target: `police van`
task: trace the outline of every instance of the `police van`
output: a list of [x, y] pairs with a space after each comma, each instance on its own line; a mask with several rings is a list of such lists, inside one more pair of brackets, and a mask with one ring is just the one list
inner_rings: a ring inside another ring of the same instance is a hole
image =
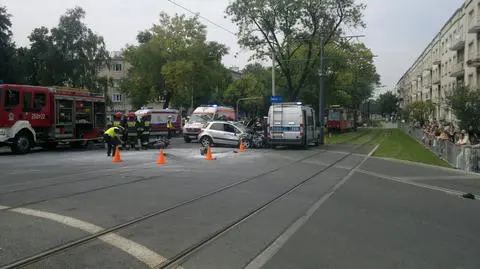
[[269, 109], [267, 123], [268, 136], [271, 147], [282, 146], [301, 146], [306, 149], [311, 144], [319, 145], [319, 130], [317, 126], [315, 111], [311, 106], [304, 105], [299, 102], [293, 102], [291, 103], [280, 103], [272, 104]]

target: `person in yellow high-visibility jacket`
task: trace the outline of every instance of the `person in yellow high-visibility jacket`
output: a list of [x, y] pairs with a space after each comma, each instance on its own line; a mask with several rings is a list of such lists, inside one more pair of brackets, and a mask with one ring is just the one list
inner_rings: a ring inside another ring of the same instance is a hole
[[174, 127], [172, 121], [172, 116], [170, 115], [168, 116], [167, 125], [167, 129], [168, 133], [167, 134], [167, 138], [170, 139], [172, 135], [172, 134], [174, 131]]
[[114, 156], [115, 154], [116, 148], [118, 144], [122, 143], [122, 141], [119, 135], [120, 133], [121, 135], [123, 127], [119, 127], [115, 126], [110, 128], [105, 131], [103, 135], [104, 139], [107, 144], [107, 156]]

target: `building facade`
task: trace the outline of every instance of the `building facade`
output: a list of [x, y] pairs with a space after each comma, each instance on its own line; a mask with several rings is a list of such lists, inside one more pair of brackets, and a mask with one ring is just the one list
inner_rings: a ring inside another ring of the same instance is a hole
[[112, 52], [110, 66], [107, 66], [100, 71], [99, 77], [104, 77], [112, 81], [112, 85], [109, 85], [107, 92], [107, 98], [111, 99], [112, 105], [109, 109], [108, 113], [121, 112], [126, 112], [132, 110], [131, 101], [125, 94], [121, 93], [119, 85], [120, 84], [120, 80], [126, 77], [128, 70], [131, 66], [128, 62], [126, 62], [121, 52]]
[[448, 96], [454, 93], [456, 87], [463, 86], [468, 86], [474, 88], [480, 87], [480, 0], [466, 0], [454, 13], [413, 64], [401, 78], [396, 85], [397, 92], [402, 100], [400, 106], [402, 107], [411, 102], [420, 100], [423, 101], [430, 100], [434, 103], [436, 108], [431, 119], [450, 121], [451, 123], [455, 118], [447, 104], [446, 99]]

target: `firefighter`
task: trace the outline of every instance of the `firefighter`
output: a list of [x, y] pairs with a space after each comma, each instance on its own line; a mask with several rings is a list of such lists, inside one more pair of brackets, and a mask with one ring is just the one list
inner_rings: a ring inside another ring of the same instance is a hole
[[167, 125], [167, 129], [168, 133], [167, 134], [167, 138], [169, 139], [171, 138], [174, 131], [174, 127], [172, 121], [172, 116], [170, 115], [168, 116]]
[[128, 142], [127, 143], [127, 148], [132, 147], [137, 148], [138, 132], [138, 123], [137, 118], [134, 112], [130, 112], [128, 115], [127, 121], [126, 123], [127, 127], [126, 129]]
[[116, 112], [113, 116], [113, 127], [118, 127], [122, 126], [123, 128], [122, 123], [122, 116], [123, 116], [121, 112]]
[[122, 141], [120, 137], [121, 133], [123, 132], [122, 127], [110, 127], [104, 132], [103, 137], [105, 141], [107, 144], [107, 156], [115, 156], [116, 146], [122, 143]]
[[141, 142], [144, 147], [147, 147], [149, 141], [151, 128], [151, 115], [145, 114], [143, 115], [142, 115], [140, 123], [143, 129], [143, 131], [140, 138]]

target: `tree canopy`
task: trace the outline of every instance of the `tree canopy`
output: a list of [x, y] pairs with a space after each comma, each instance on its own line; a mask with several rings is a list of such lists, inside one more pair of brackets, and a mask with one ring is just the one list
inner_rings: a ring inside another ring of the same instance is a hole
[[378, 97], [377, 101], [379, 104], [380, 108], [380, 112], [384, 115], [391, 115], [395, 113], [397, 113], [399, 99], [393, 92], [389, 91], [387, 92], [382, 94]]
[[[242, 47], [250, 49], [255, 52], [254, 57], [263, 60], [273, 55], [281, 73], [284, 77], [286, 85], [286, 93], [290, 100], [295, 100], [305, 87], [310, 75], [317, 73], [320, 53], [320, 40], [323, 39], [322, 46], [338, 40], [342, 32], [342, 27], [346, 26], [355, 28], [364, 26], [362, 19], [362, 11], [366, 6], [351, 0], [235, 0], [227, 8], [226, 13], [238, 27], [238, 42]], [[302, 50], [303, 59], [298, 59], [297, 53]]]
[[166, 99], [165, 108], [170, 105], [179, 106], [193, 106], [201, 102], [207, 102], [213, 99], [220, 99], [223, 94], [223, 90], [227, 88], [230, 82], [228, 71], [221, 63], [222, 57], [228, 53], [228, 49], [225, 45], [215, 42], [206, 40], [206, 26], [200, 23], [198, 16], [190, 17], [183, 15], [170, 16], [161, 12], [159, 22], [150, 29], [142, 31], [137, 35], [138, 45], [129, 45], [124, 53], [126, 59], [133, 67], [128, 71], [128, 76], [122, 84], [123, 90], [133, 97], [135, 107], [156, 99], [161, 98]]
[[476, 132], [480, 132], [480, 89], [471, 89], [467, 87], [460, 87], [455, 90], [455, 93], [447, 97], [447, 102], [451, 107], [457, 118], [458, 118], [460, 127], [468, 130], [471, 126]]

